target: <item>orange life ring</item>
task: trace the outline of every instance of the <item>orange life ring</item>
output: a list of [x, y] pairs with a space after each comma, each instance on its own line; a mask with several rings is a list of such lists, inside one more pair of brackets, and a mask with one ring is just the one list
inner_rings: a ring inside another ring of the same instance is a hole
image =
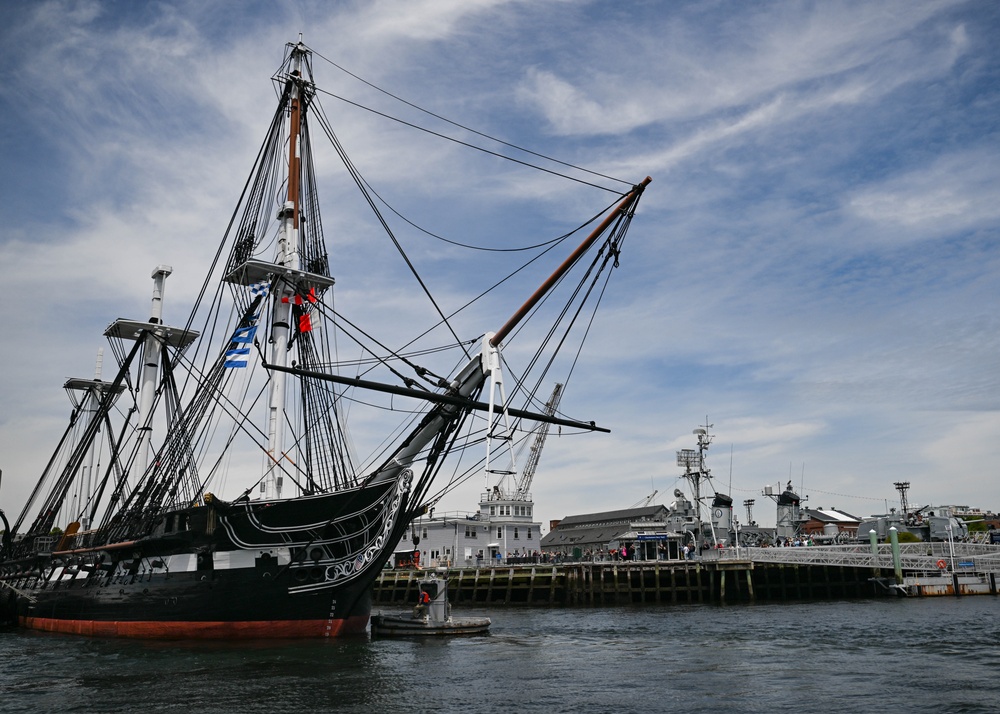
[[945, 560], [943, 559], [939, 559], [936, 563], [936, 564], [938, 568], [943, 570], [947, 568], [947, 564]]

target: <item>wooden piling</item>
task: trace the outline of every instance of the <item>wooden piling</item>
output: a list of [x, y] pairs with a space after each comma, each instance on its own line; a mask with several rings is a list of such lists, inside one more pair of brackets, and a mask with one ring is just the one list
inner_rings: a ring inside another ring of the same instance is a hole
[[[533, 565], [490, 565], [477, 568], [453, 568], [448, 571], [450, 600], [455, 605], [564, 606], [600, 606], [630, 604], [727, 603], [825, 598], [870, 597], [874, 594], [868, 583], [870, 570], [827, 565], [801, 565], [725, 560], [721, 561], [694, 561], [609, 562]], [[422, 571], [384, 570], [373, 587], [373, 603], [378, 604], [412, 603]], [[997, 594], [996, 578], [990, 575], [990, 592]]]

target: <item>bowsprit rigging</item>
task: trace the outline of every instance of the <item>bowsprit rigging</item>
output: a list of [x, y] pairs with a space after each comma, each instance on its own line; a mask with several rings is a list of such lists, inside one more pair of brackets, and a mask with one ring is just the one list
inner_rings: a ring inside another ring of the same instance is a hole
[[[446, 314], [378, 210], [369, 185], [347, 156], [318, 103], [310, 49], [301, 42], [290, 44], [275, 79], [279, 101], [212, 267], [186, 323], [171, 327], [165, 319], [165, 286], [172, 267], [155, 268], [149, 319], [115, 321], [105, 332], [119, 363], [112, 379], [71, 380], [74, 404], [71, 423], [19, 517], [5, 530], [0, 562], [0, 612], [4, 619], [35, 629], [92, 635], [158, 638], [327, 637], [362, 632], [369, 622], [371, 584], [409, 523], [427, 507], [429, 488], [449, 456], [485, 442], [487, 470], [493, 440], [508, 441], [520, 421], [602, 432], [594, 422], [558, 416], [552, 402], [542, 411], [535, 393], [573, 329], [604, 291], [648, 178], [626, 191], [587, 236], [498, 329], [461, 339], [452, 314]], [[341, 313], [322, 223], [311, 127], [320, 125], [436, 313], [436, 323], [416, 340], [443, 325], [450, 337], [449, 350], [416, 345], [412, 337], [377, 338]], [[380, 395], [407, 418], [367, 457], [358, 457], [347, 417]], [[514, 341], [535, 341], [524, 367], [510, 368], [501, 352]], [[458, 365], [428, 367], [417, 362], [450, 358], [452, 348], [460, 354]], [[573, 232], [556, 241], [539, 241], [539, 259]], [[524, 329], [529, 320], [552, 319], [541, 332]], [[549, 309], [562, 290], [569, 294], [565, 307]], [[360, 357], [341, 359], [342, 344], [360, 352]], [[492, 288], [465, 304], [485, 300]]]

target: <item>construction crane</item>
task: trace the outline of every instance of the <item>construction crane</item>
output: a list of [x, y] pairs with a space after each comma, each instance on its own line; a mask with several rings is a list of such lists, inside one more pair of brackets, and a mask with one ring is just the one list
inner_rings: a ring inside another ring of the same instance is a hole
[[630, 506], [630, 510], [631, 509], [650, 506], [653, 501], [658, 493], [658, 489], [654, 489], [652, 493], [635, 503]]
[[[516, 488], [514, 500], [528, 501], [530, 487], [550, 425], [546, 422], [541, 422], [537, 427], [534, 441], [531, 447], [528, 459]], [[552, 394], [545, 405], [543, 412], [546, 416], [552, 417], [557, 412], [564, 384], [556, 383]]]

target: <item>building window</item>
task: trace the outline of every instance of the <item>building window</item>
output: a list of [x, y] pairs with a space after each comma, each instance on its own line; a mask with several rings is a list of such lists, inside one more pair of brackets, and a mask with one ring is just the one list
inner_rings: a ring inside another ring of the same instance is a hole
[[424, 527], [422, 533], [422, 537], [423, 539], [427, 539], [428, 535], [426, 527]]
[[527, 536], [526, 536], [528, 540], [531, 540], [532, 536], [531, 528], [528, 528], [527, 531]]
[[498, 526], [497, 531], [497, 538], [502, 540], [503, 536], [503, 528]]
[[489, 512], [491, 516], [496, 515], [495, 512], [495, 506], [491, 505], [489, 509]]
[[513, 530], [513, 538], [515, 539], [519, 539], [519, 532], [517, 527], [516, 526]]

